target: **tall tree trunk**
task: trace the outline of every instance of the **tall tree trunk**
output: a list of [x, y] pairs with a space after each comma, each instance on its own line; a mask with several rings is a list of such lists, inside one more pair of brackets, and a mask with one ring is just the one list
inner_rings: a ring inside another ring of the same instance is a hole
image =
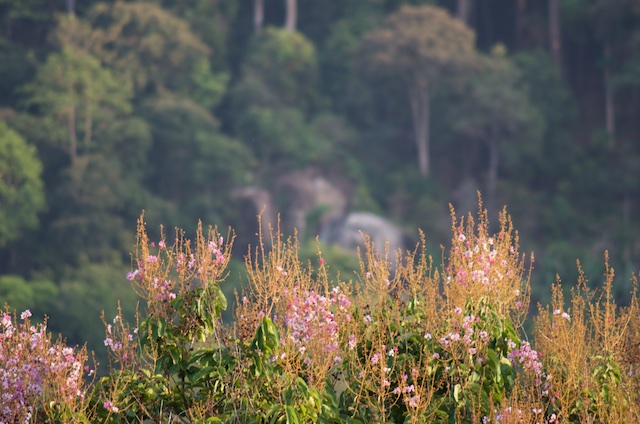
[[549, 32], [549, 39], [551, 54], [554, 64], [560, 69], [562, 65], [561, 40], [560, 6], [560, 0], [549, 0], [548, 4]]
[[515, 21], [515, 26], [516, 38], [515, 42], [517, 47], [522, 47], [525, 35], [525, 20], [526, 4], [526, 0], [517, 0], [516, 16]]
[[287, 31], [292, 32], [296, 32], [297, 20], [297, 0], [286, 0], [286, 14], [285, 27]]
[[428, 81], [421, 75], [415, 75], [412, 82], [408, 88], [413, 121], [415, 141], [417, 149], [419, 170], [421, 175], [425, 177], [429, 176], [430, 172], [430, 158], [429, 154], [430, 134], [430, 89]]
[[263, 28], [264, 16], [264, 0], [254, 0], [254, 33], [261, 33]]
[[69, 151], [72, 165], [76, 162], [77, 156], [77, 145], [76, 122], [76, 110], [75, 106], [71, 106], [69, 109], [67, 124], [68, 133], [69, 141]]
[[497, 140], [497, 135], [493, 123], [489, 143], [489, 165], [487, 183], [487, 196], [488, 198], [487, 207], [490, 214], [495, 213], [496, 197], [496, 191], [498, 175], [499, 159], [499, 144]]
[[85, 125], [84, 144], [85, 148], [89, 146], [91, 143], [93, 132], [93, 128], [92, 111], [90, 107], [89, 106], [85, 112], [86, 116], [85, 117]]
[[457, 0], [457, 5], [456, 14], [457, 18], [463, 22], [468, 25], [470, 24], [471, 6], [471, 0]]
[[605, 64], [603, 78], [605, 98], [605, 111], [606, 129], [612, 141], [614, 140], [615, 134], [615, 111], [614, 92], [611, 80], [611, 54], [609, 45], [605, 44], [604, 50], [605, 60]]

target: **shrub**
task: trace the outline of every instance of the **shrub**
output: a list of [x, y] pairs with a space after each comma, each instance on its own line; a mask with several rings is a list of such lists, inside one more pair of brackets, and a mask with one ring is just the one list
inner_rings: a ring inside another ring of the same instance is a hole
[[10, 314], [3, 314], [2, 341], [4, 421], [28, 422], [30, 418], [111, 423], [135, 422], [282, 423], [417, 423], [636, 422], [640, 416], [639, 344], [638, 302], [634, 289], [628, 307], [618, 308], [612, 298], [613, 270], [607, 268], [602, 292], [590, 291], [582, 275], [567, 306], [560, 283], [554, 286], [552, 305], [540, 308], [531, 341], [522, 327], [529, 307], [529, 260], [519, 252], [518, 237], [506, 211], [501, 212], [497, 231], [490, 234], [487, 213], [481, 208], [476, 222], [471, 216], [458, 219], [452, 209], [452, 242], [442, 266], [436, 267], [425, 252], [425, 237], [413, 252], [397, 252], [395, 265], [369, 241], [361, 254], [358, 281], [336, 281], [319, 249], [316, 263], [300, 261], [298, 240], [273, 233], [269, 250], [262, 243], [246, 259], [248, 289], [238, 294], [234, 323], [223, 326], [220, 317], [228, 302], [219, 286], [224, 280], [234, 234], [222, 238], [217, 229], [198, 227], [193, 245], [178, 229], [170, 245], [164, 235], [157, 241], [149, 241], [142, 216], [138, 223], [138, 239], [131, 272], [127, 275], [143, 302], [134, 328], [119, 315], [103, 318], [106, 330], [104, 343], [110, 354], [110, 372], [94, 384], [88, 396], [80, 374], [87, 355], [51, 340], [44, 325], [31, 327], [27, 318], [16, 327]]
[[0, 318], [0, 387], [2, 388], [0, 396], [0, 422], [13, 423], [46, 422], [68, 422], [69, 418], [76, 422], [86, 422], [86, 385], [83, 376], [84, 371], [93, 375], [93, 371], [85, 367], [87, 357], [85, 348], [76, 349], [65, 345], [64, 340], [60, 339], [54, 342], [47, 330], [46, 323], [32, 324], [30, 320], [31, 313], [28, 309], [21, 313], [19, 320], [5, 309]]

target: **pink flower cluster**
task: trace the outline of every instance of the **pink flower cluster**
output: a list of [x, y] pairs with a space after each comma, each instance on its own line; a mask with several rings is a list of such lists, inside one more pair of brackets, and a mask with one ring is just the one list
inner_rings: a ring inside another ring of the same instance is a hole
[[[30, 325], [28, 318], [32, 315], [28, 309], [21, 314], [21, 319], [25, 322], [15, 325], [11, 315], [5, 312], [0, 317], [0, 422], [29, 422], [32, 416], [44, 401], [60, 401], [70, 403], [84, 396], [82, 373], [84, 360], [81, 354], [59, 342], [52, 343], [45, 324]], [[50, 397], [44, 399], [43, 395]]]
[[551, 384], [551, 375], [546, 375], [543, 371], [542, 364], [540, 361], [538, 352], [531, 348], [530, 344], [527, 342], [522, 342], [520, 348], [512, 351], [508, 355], [509, 360], [518, 362], [526, 372], [533, 374], [536, 386], [540, 388], [543, 396], [547, 396], [549, 392]]
[[533, 372], [536, 376], [540, 376], [542, 373], [542, 363], [538, 360], [539, 358], [538, 352], [531, 348], [530, 344], [527, 342], [522, 342], [520, 348], [512, 351], [508, 354], [508, 359], [513, 360], [511, 361], [517, 360], [519, 364], [521, 364], [524, 370], [529, 372]]
[[209, 250], [212, 254], [214, 257], [214, 263], [221, 264], [223, 264], [225, 259], [223, 255], [222, 248], [223, 243], [224, 241], [223, 237], [220, 237], [217, 243], [214, 241], [210, 241], [207, 246]]
[[[401, 377], [401, 385], [396, 387], [393, 391], [394, 394], [403, 396], [403, 402], [410, 408], [417, 408], [419, 405], [421, 397], [416, 393], [414, 384], [408, 384], [408, 377], [405, 373]], [[418, 377], [419, 373], [418, 369], [412, 369], [411, 375], [414, 379]]]
[[[311, 360], [311, 353], [307, 349], [320, 346], [322, 354], [332, 354], [338, 351], [339, 324], [336, 318], [342, 317], [351, 320], [347, 310], [351, 303], [345, 295], [338, 288], [334, 288], [327, 296], [321, 295], [313, 291], [305, 291], [301, 294], [295, 289], [291, 300], [287, 307], [287, 312], [285, 316], [285, 322], [289, 331], [289, 338], [298, 349], [301, 354], [307, 354], [306, 363]], [[334, 356], [335, 362], [339, 362], [340, 356]]]
[[[499, 253], [494, 246], [494, 241], [492, 237], [487, 238], [480, 236], [473, 244], [464, 234], [462, 228], [458, 228], [457, 242], [453, 249], [453, 253], [461, 254], [464, 259], [464, 265], [453, 270], [447, 269], [448, 273], [452, 271], [455, 276], [455, 281], [466, 287], [470, 284], [480, 284], [485, 287], [489, 288], [495, 285], [496, 280], [501, 280], [505, 278], [512, 278], [516, 273], [511, 269], [504, 275], [498, 272], [491, 272], [498, 261], [502, 267], [507, 266], [507, 258], [499, 258]], [[512, 255], [516, 253], [512, 245], [509, 251]]]
[[[486, 330], [476, 331], [475, 324], [480, 322], [480, 318], [472, 314], [463, 316], [461, 320], [457, 317], [452, 319], [453, 330], [441, 337], [439, 341], [444, 348], [449, 348], [460, 342], [464, 347], [469, 355], [474, 356], [489, 342], [489, 336]], [[453, 312], [457, 315], [462, 315], [462, 308], [456, 307]], [[431, 338], [431, 333], [426, 333], [424, 338]]]
[[176, 294], [172, 291], [173, 289], [173, 284], [170, 280], [165, 280], [161, 282], [156, 276], [152, 282], [153, 293], [155, 291], [155, 298], [161, 302], [167, 302], [176, 298]]
[[[134, 339], [134, 335], [129, 332], [129, 328], [122, 320], [122, 316], [119, 314], [113, 318], [113, 324], [107, 324], [106, 331], [106, 337], [104, 340], [104, 345], [110, 349], [113, 356], [118, 362], [125, 363], [133, 359], [135, 353], [136, 347], [135, 343], [132, 343]], [[132, 332], [136, 335], [138, 330], [136, 327]]]

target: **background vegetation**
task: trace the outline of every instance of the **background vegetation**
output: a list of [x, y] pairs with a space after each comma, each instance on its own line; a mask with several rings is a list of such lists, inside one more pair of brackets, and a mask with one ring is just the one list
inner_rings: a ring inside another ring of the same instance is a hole
[[[462, 212], [476, 208], [476, 190], [481, 190], [492, 217], [506, 202], [524, 242], [522, 249], [537, 254], [532, 277], [532, 303], [549, 300], [556, 272], [572, 283], [577, 279], [576, 258], [595, 282], [603, 273], [602, 251], [609, 249], [611, 262], [624, 282], [640, 261], [640, 144], [640, 91], [640, 6], [634, 0], [503, 0], [467, 1], [335, 0], [315, 1], [164, 0], [148, 1], [0, 0], [0, 301], [20, 311], [30, 307], [37, 318], [49, 314], [49, 329], [63, 332], [72, 344], [89, 341], [91, 350], [102, 344], [101, 308], [114, 317], [116, 299], [121, 299], [124, 317], [132, 317], [136, 306], [124, 276], [130, 270], [136, 219], [143, 208], [151, 228], [189, 227], [198, 220], [224, 228], [230, 224], [238, 233], [235, 256], [241, 258], [256, 231], [255, 213], [233, 194], [240, 187], [270, 188], [284, 172], [311, 166], [349, 181], [354, 188], [349, 209], [371, 211], [388, 217], [415, 235], [421, 227], [433, 252], [449, 241], [448, 203]], [[232, 287], [242, 279], [238, 265], [230, 263]], [[616, 292], [619, 303], [626, 304], [629, 290], [623, 285]]]

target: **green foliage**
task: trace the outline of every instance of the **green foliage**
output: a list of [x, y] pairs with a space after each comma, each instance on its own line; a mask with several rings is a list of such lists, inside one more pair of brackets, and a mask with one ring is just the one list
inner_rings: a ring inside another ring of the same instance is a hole
[[[306, 111], [313, 103], [314, 86], [317, 76], [317, 67], [316, 50], [313, 44], [300, 33], [291, 33], [283, 29], [269, 27], [265, 32], [254, 39], [244, 66], [244, 80], [258, 80], [265, 89], [264, 100], [257, 104], [263, 106], [284, 106], [296, 107]], [[245, 95], [255, 96], [261, 94], [250, 92]], [[272, 96], [271, 100], [266, 96]]]
[[30, 308], [35, 314], [41, 316], [55, 309], [55, 301], [59, 294], [59, 289], [53, 282], [46, 280], [26, 280], [19, 276], [11, 275], [2, 275], [0, 278], [0, 303], [7, 307], [13, 311], [23, 311]]
[[38, 223], [38, 213], [43, 210], [45, 205], [42, 180], [41, 179], [42, 166], [37, 156], [35, 148], [27, 143], [20, 135], [8, 127], [4, 122], [0, 120], [0, 247], [19, 237], [24, 230], [36, 227]]
[[40, 114], [50, 119], [60, 126], [60, 130], [51, 134], [59, 134], [66, 133], [64, 139], [51, 139], [51, 143], [61, 145], [74, 162], [78, 155], [95, 149], [94, 133], [97, 133], [120, 113], [130, 112], [130, 90], [117, 81], [109, 70], [105, 69], [95, 57], [75, 49], [71, 46], [63, 46], [61, 53], [52, 53], [39, 69], [34, 82], [26, 87], [25, 91], [29, 98], [28, 104], [37, 107]]
[[195, 81], [192, 77], [194, 71], [209, 54], [209, 49], [190, 29], [188, 23], [153, 3], [137, 2], [133, 3], [118, 2], [114, 4], [98, 3], [90, 12], [88, 16], [89, 22], [94, 23], [101, 42], [96, 48], [96, 55], [114, 70], [114, 74], [130, 83], [137, 94], [159, 93], [164, 90], [177, 91], [185, 90], [190, 91]]

